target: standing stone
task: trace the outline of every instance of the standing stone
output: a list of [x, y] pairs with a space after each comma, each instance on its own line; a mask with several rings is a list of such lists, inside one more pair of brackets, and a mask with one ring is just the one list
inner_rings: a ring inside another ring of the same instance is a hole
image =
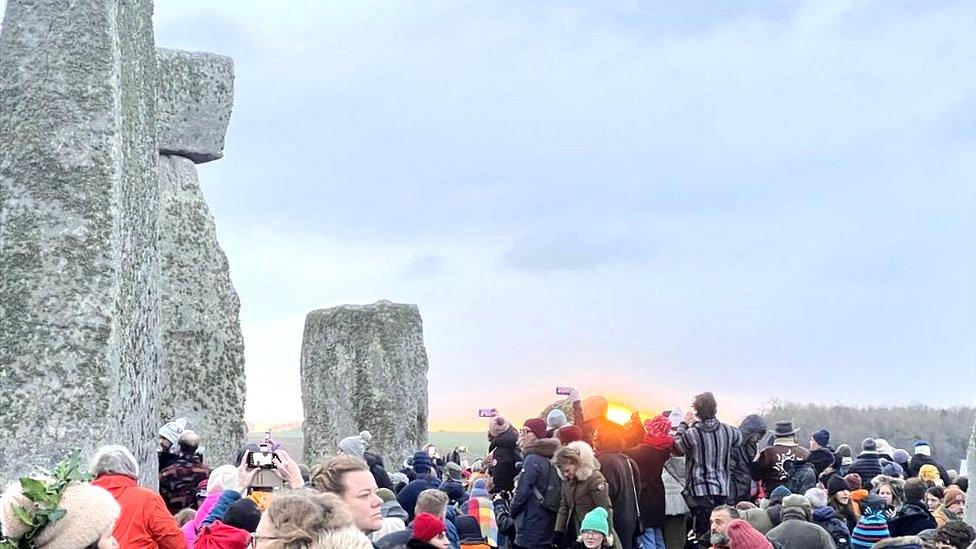
[[201, 434], [207, 463], [214, 465], [233, 463], [246, 435], [243, 419], [245, 398], [244, 348], [239, 319], [240, 301], [230, 279], [228, 261], [217, 241], [215, 224], [202, 195], [194, 162], [181, 156], [164, 155], [160, 157], [159, 174], [161, 199], [160, 230], [162, 359], [164, 376], [162, 418], [187, 417], [193, 430]]
[[0, 477], [13, 478], [39, 465], [49, 466], [74, 446], [88, 453], [101, 444], [112, 442], [128, 445], [141, 464], [143, 483], [154, 487], [156, 480], [159, 308], [157, 241], [158, 182], [157, 169], [155, 63], [151, 0], [8, 0], [0, 41]]
[[397, 464], [426, 443], [428, 423], [427, 357], [423, 342], [422, 320], [417, 306], [380, 301], [372, 305], [348, 305], [310, 312], [306, 317], [301, 360], [302, 396], [305, 416], [304, 427], [305, 458], [309, 464], [335, 454], [340, 439], [369, 429], [373, 436], [370, 451], [382, 455], [389, 464]]
[[233, 463], [247, 435], [243, 419], [245, 400], [244, 348], [239, 318], [240, 302], [230, 278], [228, 261], [217, 240], [215, 223], [202, 194], [195, 164], [221, 158], [233, 101], [233, 63], [230, 57], [158, 48], [160, 161], [159, 175], [161, 199], [160, 215], [161, 311], [163, 386], [161, 421], [184, 416], [201, 436], [208, 464]]

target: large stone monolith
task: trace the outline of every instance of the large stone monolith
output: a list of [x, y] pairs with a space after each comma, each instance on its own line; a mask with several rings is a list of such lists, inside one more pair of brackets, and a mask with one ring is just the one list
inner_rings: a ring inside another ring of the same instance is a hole
[[154, 487], [156, 475], [159, 311], [157, 210], [158, 206], [155, 69], [151, 0], [8, 0], [0, 41], [0, 477], [10, 479], [39, 465], [50, 465], [74, 446], [88, 452], [108, 441], [127, 445], [141, 462], [143, 482]]
[[158, 101], [160, 145], [159, 175], [161, 199], [159, 224], [160, 236], [162, 363], [163, 387], [161, 411], [163, 421], [184, 416], [201, 436], [208, 464], [233, 463], [247, 433], [243, 420], [245, 395], [244, 347], [239, 318], [240, 302], [230, 278], [228, 261], [217, 240], [216, 227], [199, 185], [196, 164], [220, 158], [233, 103], [233, 61], [224, 55], [157, 49], [159, 83]]
[[427, 355], [424, 347], [422, 320], [417, 306], [380, 301], [372, 305], [347, 305], [310, 312], [306, 318], [301, 359], [302, 396], [305, 414], [304, 431], [304, 449], [307, 462], [314, 463], [335, 454], [340, 439], [369, 429], [373, 436], [370, 450], [383, 456], [391, 468], [426, 443], [428, 422]]

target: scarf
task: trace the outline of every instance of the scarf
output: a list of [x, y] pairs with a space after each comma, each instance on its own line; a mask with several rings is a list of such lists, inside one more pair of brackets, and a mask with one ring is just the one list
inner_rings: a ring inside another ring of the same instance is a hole
[[644, 423], [645, 435], [643, 441], [647, 445], [659, 450], [665, 450], [670, 451], [674, 443], [674, 438], [670, 433], [671, 425], [667, 416], [660, 415], [648, 420]]

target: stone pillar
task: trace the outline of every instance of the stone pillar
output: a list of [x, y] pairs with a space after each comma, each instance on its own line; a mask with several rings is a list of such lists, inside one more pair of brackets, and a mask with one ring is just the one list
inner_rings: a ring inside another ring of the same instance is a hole
[[233, 101], [233, 61], [226, 56], [162, 49], [157, 50], [158, 65], [159, 175], [161, 199], [159, 223], [160, 232], [162, 363], [163, 387], [160, 422], [184, 416], [201, 436], [206, 462], [212, 466], [234, 462], [247, 433], [243, 420], [245, 397], [244, 345], [239, 320], [240, 301], [230, 278], [228, 261], [218, 242], [215, 223], [201, 191], [195, 164], [221, 158]]
[[427, 357], [423, 342], [422, 320], [417, 306], [380, 301], [375, 304], [359, 306], [349, 305], [309, 312], [306, 319], [301, 359], [302, 396], [305, 416], [304, 429], [304, 450], [307, 463], [314, 464], [334, 454], [341, 439], [368, 429], [373, 436], [370, 451], [382, 455], [391, 469], [426, 443], [428, 422]]
[[151, 0], [8, 0], [0, 41], [0, 476], [9, 480], [40, 465], [49, 466], [74, 446], [88, 452], [107, 442], [126, 444], [140, 460], [143, 483], [155, 487], [158, 376], [159, 282], [157, 215], [158, 205], [155, 56]]

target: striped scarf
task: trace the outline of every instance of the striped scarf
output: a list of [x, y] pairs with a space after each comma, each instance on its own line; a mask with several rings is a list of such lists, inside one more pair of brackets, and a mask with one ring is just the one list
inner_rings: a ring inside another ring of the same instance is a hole
[[498, 547], [498, 528], [494, 511], [493, 503], [489, 500], [483, 497], [472, 497], [466, 503], [466, 515], [477, 519], [481, 530], [482, 536], [486, 538], [491, 547]]

